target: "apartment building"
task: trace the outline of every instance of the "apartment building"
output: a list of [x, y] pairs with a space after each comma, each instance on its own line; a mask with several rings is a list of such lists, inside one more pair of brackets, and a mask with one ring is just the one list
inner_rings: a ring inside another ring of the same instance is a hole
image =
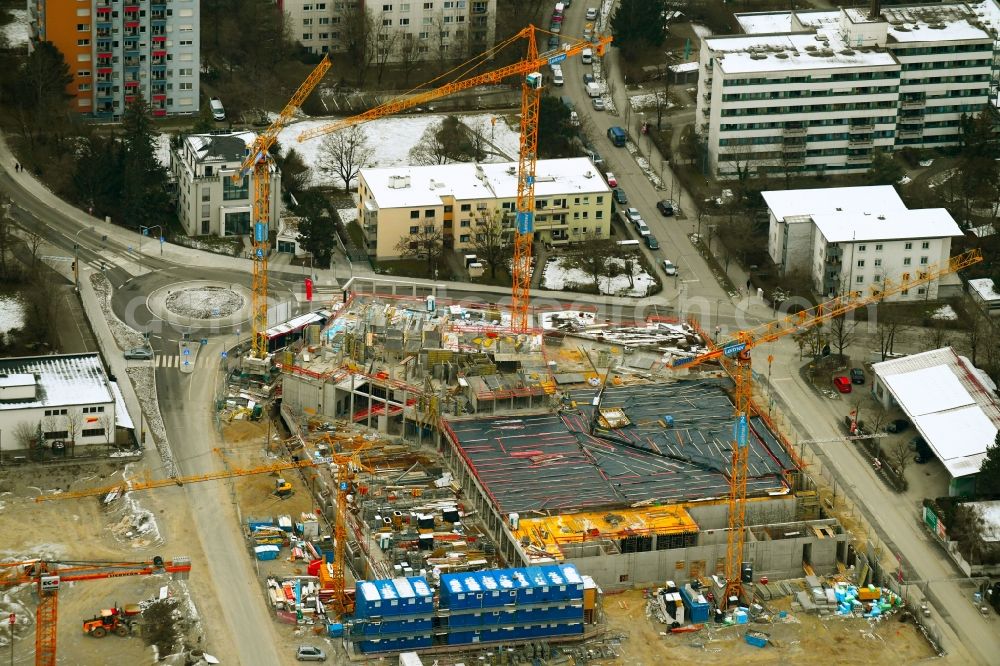
[[[359, 220], [367, 242], [369, 256], [377, 260], [399, 258], [397, 246], [400, 240], [429, 226], [442, 231], [444, 247], [458, 251], [473, 250], [475, 229], [480, 220], [502, 210], [504, 223], [513, 227], [517, 189], [517, 162], [488, 164], [458, 164], [370, 169], [362, 169], [359, 176]], [[610, 189], [589, 158], [538, 160], [536, 169], [534, 235], [536, 241], [554, 245], [563, 245], [590, 239], [610, 237], [612, 198]]]
[[31, 41], [50, 41], [63, 53], [73, 78], [67, 89], [76, 111], [103, 119], [116, 120], [122, 116], [127, 105], [140, 94], [149, 102], [153, 116], [196, 113], [198, 109], [200, 64], [200, 0], [28, 0]]
[[[782, 274], [797, 272], [810, 275], [814, 292], [831, 296], [850, 291], [868, 292], [881, 289], [886, 280], [898, 282], [906, 276], [916, 280], [920, 273], [945, 264], [951, 254], [951, 238], [963, 235], [958, 226], [946, 209], [908, 209], [893, 186], [870, 186], [761, 192], [769, 212], [768, 252]], [[891, 297], [886, 300], [923, 300], [955, 295], [962, 289], [958, 276], [950, 275]]]
[[279, 6], [285, 11], [293, 38], [314, 54], [344, 52], [347, 47], [348, 32], [347, 23], [359, 7], [366, 9], [372, 16], [378, 52], [376, 58], [391, 63], [407, 60], [411, 63], [430, 60], [466, 58], [471, 54], [481, 53], [494, 45], [496, 26], [496, 0], [413, 0], [409, 2], [390, 0], [369, 3], [347, 0], [318, 2], [313, 0], [278, 0]]
[[[176, 213], [188, 235], [214, 235], [218, 236], [247, 235], [251, 232], [252, 194], [250, 177], [244, 174], [242, 181], [234, 182], [232, 177], [239, 169], [247, 154], [247, 148], [257, 139], [253, 132], [198, 134], [184, 136], [179, 147], [170, 152], [170, 171], [177, 185]], [[269, 214], [273, 229], [278, 227], [281, 186], [281, 173], [269, 155], [271, 176]]]
[[700, 50], [696, 129], [712, 172], [725, 179], [743, 173], [854, 173], [867, 171], [875, 150], [891, 151], [903, 147], [934, 147], [958, 144], [960, 116], [979, 112], [997, 96], [990, 86], [998, 73], [996, 32], [1000, 27], [999, 0], [986, 0], [978, 5], [957, 4], [885, 7], [873, 18], [867, 9], [749, 13], [736, 16], [746, 34], [705, 38]]

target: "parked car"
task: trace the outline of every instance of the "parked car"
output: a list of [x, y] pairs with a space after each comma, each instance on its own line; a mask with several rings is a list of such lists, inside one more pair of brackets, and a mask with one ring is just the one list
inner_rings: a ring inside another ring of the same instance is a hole
[[618, 183], [616, 178], [612, 172], [606, 172], [606, 180], [609, 186], [613, 188], [617, 187]]
[[641, 237], [646, 237], [651, 235], [651, 231], [644, 221], [639, 220], [636, 224], [637, 231]]
[[647, 235], [649, 236], [645, 236], [645, 240], [647, 247], [651, 250], [659, 250], [659, 245], [658, 241], [655, 236], [651, 235]]
[[583, 73], [583, 80], [585, 87], [591, 83], [595, 83], [595, 76], [591, 73]]
[[212, 97], [210, 100], [210, 108], [214, 120], [218, 121], [222, 121], [226, 119], [225, 109], [221, 101], [218, 97]]
[[849, 378], [845, 376], [838, 376], [833, 379], [833, 383], [838, 392], [845, 394], [852, 392], [852, 387], [851, 382]]
[[593, 108], [597, 111], [605, 111], [605, 104], [603, 99], [599, 97], [593, 98], [592, 102]]
[[561, 32], [561, 22], [552, 22], [550, 24], [549, 31], [553, 33], [557, 33], [557, 34]]
[[620, 205], [625, 205], [629, 202], [626, 194], [623, 189], [619, 188], [613, 189], [613, 197], [615, 202]]
[[910, 443], [910, 448], [915, 451], [914, 461], [919, 464], [923, 464], [927, 462], [933, 457], [933, 453], [927, 443], [921, 436], [918, 435], [913, 437]]
[[637, 208], [631, 207], [627, 208], [625, 212], [630, 221], [634, 224], [638, 221], [642, 219], [641, 214]]
[[298, 646], [296, 653], [296, 659], [299, 661], [315, 661], [326, 662], [326, 654], [321, 648], [310, 646]]
[[672, 276], [677, 274], [677, 269], [675, 265], [668, 259], [664, 259], [662, 263], [663, 269], [666, 275]]
[[551, 35], [548, 39], [547, 45], [549, 50], [555, 49], [559, 47], [560, 43], [559, 37], [555, 35]]
[[910, 424], [908, 420], [904, 419], [895, 419], [887, 424], [885, 428], [886, 432], [891, 433], [900, 433], [906, 431], [909, 427]]
[[124, 354], [124, 358], [128, 360], [149, 360], [153, 358], [154, 354], [153, 350], [148, 344], [143, 346], [134, 348], [127, 350]]
[[860, 368], [852, 368], [850, 371], [850, 378], [852, 383], [862, 385], [866, 382], [865, 377], [864, 371]]
[[657, 202], [657, 208], [663, 216], [672, 216], [674, 213], [673, 202], [666, 200], [662, 200]]
[[597, 9], [592, 7], [591, 7], [586, 10], [585, 19], [589, 21], [594, 21], [597, 17]]

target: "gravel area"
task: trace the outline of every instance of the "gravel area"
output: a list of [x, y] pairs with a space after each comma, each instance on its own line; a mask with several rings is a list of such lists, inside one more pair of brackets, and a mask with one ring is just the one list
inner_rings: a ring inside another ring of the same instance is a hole
[[123, 351], [144, 345], [145, 341], [141, 333], [133, 329], [120, 320], [111, 308], [111, 295], [113, 290], [111, 284], [102, 273], [95, 273], [90, 276], [91, 283], [98, 298], [99, 303], [117, 344]]
[[245, 298], [229, 288], [212, 286], [201, 286], [176, 291], [167, 296], [165, 303], [166, 308], [172, 313], [186, 317], [202, 319], [211, 319], [229, 316], [244, 306]]

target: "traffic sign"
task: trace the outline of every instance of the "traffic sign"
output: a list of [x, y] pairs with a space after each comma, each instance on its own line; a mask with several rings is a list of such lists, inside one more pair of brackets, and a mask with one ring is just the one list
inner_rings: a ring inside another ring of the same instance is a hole
[[264, 255], [263, 253], [263, 249], [261, 248], [257, 248], [256, 252], [256, 256], [258, 259], [262, 259]]
[[201, 338], [200, 341], [200, 343], [202, 346], [207, 345], [208, 341], [207, 338]]
[[147, 227], [142, 227], [141, 230], [143, 236], [148, 236], [149, 234], [149, 228]]
[[221, 358], [225, 359], [228, 357], [228, 353], [226, 351], [222, 351], [221, 354]]
[[9, 623], [12, 627], [16, 622], [16, 616], [13, 612], [9, 614]]
[[190, 349], [186, 348], [184, 348], [183, 351], [183, 355], [190, 355]]
[[185, 366], [189, 366], [190, 364], [191, 363], [187, 360], [184, 360], [183, 365]]
[[165, 241], [165, 237], [161, 235], [159, 238], [159, 241], [162, 245]]

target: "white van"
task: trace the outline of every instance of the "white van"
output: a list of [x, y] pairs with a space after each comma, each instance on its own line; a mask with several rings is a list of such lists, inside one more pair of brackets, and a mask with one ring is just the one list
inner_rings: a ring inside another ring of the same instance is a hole
[[587, 48], [582, 50], [581, 55], [581, 59], [582, 63], [587, 64], [592, 63], [593, 59], [593, 52], [591, 48]]
[[595, 82], [591, 82], [586, 85], [586, 89], [589, 97], [593, 98], [600, 97], [600, 89], [599, 85]]
[[564, 86], [564, 79], [562, 70], [559, 68], [553, 67], [553, 71], [552, 80], [554, 85], [559, 86]]
[[212, 97], [210, 100], [210, 106], [212, 114], [214, 120], [219, 121], [223, 121], [226, 117], [224, 108], [218, 97]]
[[640, 248], [640, 240], [628, 240], [617, 241], [616, 245], [622, 249], [637, 250]]
[[554, 11], [554, 15], [558, 16], [562, 16], [565, 10], [565, 4], [561, 2], [555, 3]]

